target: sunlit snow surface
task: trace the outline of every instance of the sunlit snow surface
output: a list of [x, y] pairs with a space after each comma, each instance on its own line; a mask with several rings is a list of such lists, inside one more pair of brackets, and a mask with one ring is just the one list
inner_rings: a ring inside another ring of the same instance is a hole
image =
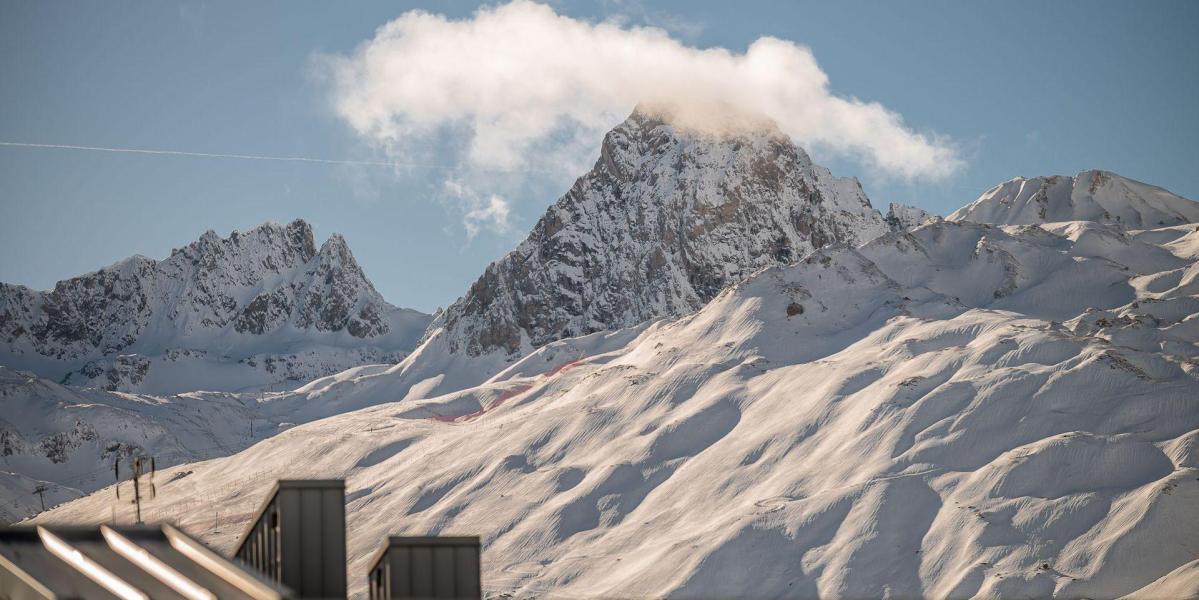
[[[1193, 595], [1199, 585], [1199, 276], [1195, 224], [1132, 233], [1093, 222], [1001, 227], [943, 221], [883, 236], [858, 249], [835, 247], [815, 252], [793, 266], [766, 268], [687, 317], [546, 345], [482, 384], [464, 388], [474, 360], [480, 372], [498, 372], [500, 358], [447, 358], [432, 339], [399, 366], [341, 374], [279, 399], [303, 420], [349, 408], [366, 407], [295, 427], [229, 457], [174, 467], [163, 472], [147, 518], [172, 520], [224, 550], [230, 549], [275, 477], [346, 477], [351, 592], [363, 593], [368, 556], [388, 534], [479, 534], [485, 543], [483, 582], [489, 593], [522, 596], [836, 597], [985, 596], [1117, 597], [1139, 591], [1149, 597]], [[113, 517], [113, 492], [104, 490], [41, 515], [36, 522], [102, 521]], [[129, 519], [130, 507], [119, 505], [117, 519]]]
[[974, 202], [950, 214], [947, 219], [1002, 224], [1028, 224], [1082, 220], [1117, 224], [1130, 229], [1145, 229], [1199, 222], [1199, 204], [1176, 195], [1162, 188], [1130, 179], [1108, 171], [1088, 170], [1073, 176], [1057, 176], [1026, 178], [1018, 177], [990, 189]]

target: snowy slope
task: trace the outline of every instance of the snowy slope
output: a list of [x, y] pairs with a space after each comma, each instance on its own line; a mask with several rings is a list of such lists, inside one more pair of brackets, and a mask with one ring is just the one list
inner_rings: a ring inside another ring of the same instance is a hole
[[525, 241], [509, 254], [489, 266], [468, 292], [434, 320], [427, 339], [440, 332], [448, 350], [475, 356], [498, 352], [512, 359], [554, 340], [630, 326], [655, 318], [685, 314], [700, 307], [726, 287], [764, 266], [791, 263], [815, 248], [834, 242], [860, 244], [888, 230], [855, 179], [835, 177], [812, 161], [770, 122], [719, 134], [699, 132], [676, 125], [671, 117], [641, 107], [605, 136], [596, 165], [544, 214]]
[[1199, 222], [1199, 204], [1176, 195], [1162, 188], [1143, 183], [1106, 171], [1091, 170], [1082, 172], [1073, 177], [1063, 176], [1037, 177], [1030, 179], [1018, 177], [988, 190], [974, 202], [952, 213], [947, 219], [1000, 224], [1026, 224], [1083, 220], [1118, 224], [1130, 229], [1152, 228]]
[[116, 390], [165, 394], [199, 389], [231, 391], [272, 387], [287, 387], [360, 364], [398, 361], [413, 348], [431, 317], [386, 303], [366, 278], [341, 236], [334, 234], [317, 250], [309, 224], [298, 220], [287, 225], [267, 224], [222, 239], [212, 231], [160, 261], [135, 256], [99, 271], [59, 282], [52, 291], [42, 292], [0, 283], [0, 364], [37, 373], [52, 380]]
[[[167, 466], [204, 458], [231, 454], [278, 431], [278, 422], [265, 417], [254, 398], [223, 393], [194, 393], [165, 398], [62, 386], [27, 373], [0, 367], [0, 486], [4, 492], [0, 499], [0, 521], [9, 522], [35, 514], [41, 506], [33, 491], [38, 483], [47, 485], [46, 506], [51, 506], [113, 483], [113, 460], [127, 461], [130, 456], [154, 456], [158, 465]], [[249, 437], [250, 420], [255, 418], [255, 437]]]
[[[481, 385], [438, 396], [396, 389], [393, 369], [342, 374], [305, 386], [310, 403], [368, 407], [298, 426], [230, 457], [173, 468], [190, 475], [162, 485], [149, 517], [169, 519], [227, 550], [276, 476], [346, 477], [351, 584], [362, 593], [367, 556], [388, 533], [483, 535], [485, 588], [493, 594], [630, 597], [912, 597], [1112, 597], [1194, 590], [1199, 511], [1199, 264], [1173, 243], [1191, 234], [1173, 229], [1129, 232], [1102, 224], [1075, 222], [1036, 227], [940, 222], [882, 236], [856, 249], [840, 245], [813, 252], [795, 265], [768, 267], [723, 292], [694, 314], [544, 345]], [[98, 521], [111, 517], [111, 492], [102, 492], [40, 515], [36, 522]], [[219, 505], [220, 517], [195, 509]]]
[[[158, 466], [164, 467], [207, 458], [227, 456], [300, 423], [335, 415], [346, 410], [342, 405], [301, 394], [260, 393], [190, 392], [174, 395], [154, 396], [61, 385], [29, 373], [0, 366], [0, 497], [0, 524], [39, 513], [40, 501], [32, 492], [40, 483], [48, 488], [44, 503], [49, 507], [112, 484], [114, 460], [121, 460], [126, 470], [131, 456], [154, 457]], [[390, 365], [365, 365], [342, 371], [338, 377], [357, 377], [385, 371]]]

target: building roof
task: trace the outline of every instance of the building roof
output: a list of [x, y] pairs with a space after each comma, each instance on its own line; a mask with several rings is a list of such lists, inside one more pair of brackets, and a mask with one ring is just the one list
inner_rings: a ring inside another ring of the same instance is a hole
[[389, 536], [386, 543], [373, 554], [369, 561], [370, 569], [374, 570], [392, 548], [401, 547], [409, 548], [423, 546], [446, 547], [480, 547], [480, 538], [476, 536]]
[[241, 550], [250, 538], [251, 533], [262, 518], [265, 512], [275, 499], [280, 491], [286, 489], [339, 489], [344, 490], [345, 484], [344, 480], [332, 479], [282, 479], [277, 480], [265, 497], [259, 504], [252, 518], [248, 522], [239, 538], [237, 549], [234, 551], [234, 555], [240, 554]]
[[292, 597], [289, 592], [213, 551], [170, 525], [101, 527], [20, 527], [0, 528], [0, 575], [7, 571], [8, 577], [0, 577], [0, 597], [16, 593], [9, 586], [24, 587], [24, 592], [47, 598], [126, 598], [179, 598], [212, 600], [216, 598], [279, 599]]

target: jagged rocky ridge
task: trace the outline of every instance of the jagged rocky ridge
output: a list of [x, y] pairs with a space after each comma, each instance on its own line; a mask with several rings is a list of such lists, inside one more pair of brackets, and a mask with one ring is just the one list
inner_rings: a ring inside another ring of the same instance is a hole
[[21, 286], [0, 284], [0, 364], [33, 371], [54, 380], [131, 391], [175, 392], [199, 389], [230, 390], [297, 383], [364, 363], [399, 361], [413, 346], [430, 318], [413, 310], [396, 308], [384, 301], [366, 277], [341, 236], [334, 234], [317, 250], [310, 225], [299, 219], [287, 225], [267, 224], [222, 238], [212, 231], [160, 261], [137, 256], [92, 273], [59, 282], [51, 292], [37, 292]]
[[1199, 222], [1199, 204], [1176, 195], [1162, 188], [1139, 182], [1107, 171], [1089, 170], [1072, 177], [1066, 176], [1035, 177], [1031, 179], [1017, 177], [987, 191], [974, 202], [952, 213], [947, 219], [1002, 224], [1026, 224], [1073, 221], [1092, 221], [1116, 224], [1128, 229], [1145, 229]]
[[910, 230], [929, 222], [934, 222], [943, 218], [938, 215], [933, 214], [920, 208], [896, 203], [890, 203], [887, 214], [884, 219], [891, 231], [897, 232]]
[[811, 250], [832, 243], [859, 244], [889, 230], [855, 179], [834, 178], [771, 124], [727, 133], [704, 133], [673, 125], [669, 117], [641, 108], [605, 136], [596, 165], [544, 214], [525, 241], [503, 258], [491, 264], [466, 294], [437, 317], [429, 333], [443, 333], [448, 350], [475, 356], [499, 351], [515, 357], [554, 340], [634, 325], [650, 319], [688, 313], [703, 305], [727, 286], [766, 266], [792, 263]]

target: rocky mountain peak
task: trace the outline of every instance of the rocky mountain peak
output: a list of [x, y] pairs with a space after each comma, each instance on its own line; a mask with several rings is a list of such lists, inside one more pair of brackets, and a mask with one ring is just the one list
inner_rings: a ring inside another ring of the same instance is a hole
[[29, 369], [54, 379], [75, 368], [98, 372], [95, 361], [119, 363], [115, 357], [134, 353], [151, 357], [181, 349], [203, 355], [210, 350], [232, 359], [243, 345], [247, 352], [271, 347], [260, 339], [276, 335], [291, 348], [304, 346], [303, 340], [338, 345], [338, 335], [364, 341], [388, 337], [387, 352], [409, 352], [428, 317], [414, 311], [402, 311], [384, 301], [362, 271], [342, 236], [334, 234], [317, 251], [311, 226], [300, 218], [287, 224], [268, 223], [223, 237], [210, 230], [161, 261], [140, 257], [129, 258], [95, 272], [58, 282], [51, 292], [37, 292], [20, 286], [0, 285], [0, 357], [4, 364]]
[[773, 140], [788, 144], [792, 141], [779, 127], [776, 121], [764, 114], [744, 111], [729, 105], [714, 106], [709, 104], [653, 103], [644, 102], [637, 105], [628, 118], [612, 131], [627, 131], [639, 129], [645, 131], [665, 131], [676, 137], [704, 140], [759, 139]]
[[198, 268], [203, 272], [214, 272], [223, 277], [243, 273], [247, 276], [241, 279], [240, 283], [250, 283], [249, 279], [269, 273], [278, 273], [299, 267], [311, 260], [316, 252], [313, 233], [310, 225], [301, 219], [297, 219], [288, 224], [266, 223], [244, 232], [233, 230], [228, 237], [222, 237], [212, 230], [208, 230], [196, 241], [173, 251], [171, 256], [162, 262], [184, 271], [190, 266]]
[[322, 244], [317, 254], [318, 263], [345, 270], [358, 277], [365, 279], [365, 275], [350, 250], [345, 240], [340, 234], [334, 233]]
[[703, 305], [724, 287], [765, 266], [790, 263], [815, 248], [836, 242], [856, 244], [888, 231], [880, 213], [872, 207], [856, 180], [834, 177], [762, 118], [752, 127], [695, 128], [647, 107], [641, 107], [605, 136], [596, 165], [544, 214], [527, 238], [510, 254], [490, 265], [465, 296], [441, 314], [428, 335], [444, 332], [451, 350], [476, 355], [495, 352], [517, 355], [557, 339], [628, 326], [651, 319], [690, 312]]
[[812, 163], [806, 152], [792, 143], [774, 122], [764, 117], [754, 118], [744, 117], [706, 124], [696, 124], [667, 108], [639, 105], [626, 120], [606, 134], [601, 146], [601, 157], [596, 166], [618, 180], [626, 180], [640, 171], [657, 167], [683, 166], [680, 157], [687, 157], [694, 168], [717, 169], [713, 174], [736, 167], [754, 169], [757, 175], [768, 176], [772, 174], [769, 165], [780, 161], [811, 177]]
[[916, 207], [892, 202], [889, 205], [885, 220], [892, 231], [906, 231], [927, 223], [943, 220], [940, 216]]

